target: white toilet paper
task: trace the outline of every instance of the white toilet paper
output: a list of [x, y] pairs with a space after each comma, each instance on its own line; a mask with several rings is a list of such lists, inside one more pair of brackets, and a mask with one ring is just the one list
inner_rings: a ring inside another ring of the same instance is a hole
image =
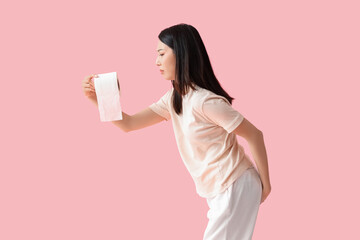
[[101, 121], [109, 121], [122, 120], [122, 113], [120, 101], [120, 89], [119, 84], [117, 78], [117, 72], [109, 72], [111, 73], [97, 74], [99, 78], [93, 78], [94, 80], [95, 91], [97, 96], [98, 106]]

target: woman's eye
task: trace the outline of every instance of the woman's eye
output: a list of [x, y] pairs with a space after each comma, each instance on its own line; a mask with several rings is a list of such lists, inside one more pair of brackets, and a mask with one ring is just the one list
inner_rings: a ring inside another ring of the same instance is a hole
[[160, 54], [160, 56], [163, 56], [165, 54]]

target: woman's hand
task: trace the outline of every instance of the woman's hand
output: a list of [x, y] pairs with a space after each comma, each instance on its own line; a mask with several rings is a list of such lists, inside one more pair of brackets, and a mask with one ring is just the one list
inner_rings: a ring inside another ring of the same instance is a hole
[[83, 81], [82, 82], [82, 86], [85, 96], [86, 96], [96, 105], [98, 104], [97, 99], [96, 93], [95, 90], [93, 77], [98, 77], [98, 75], [94, 74], [92, 75], [85, 77]]
[[266, 197], [267, 198], [271, 191], [271, 187], [270, 185], [268, 186], [263, 186], [261, 199], [261, 203], [260, 204], [265, 201]]
[[82, 82], [82, 86], [85, 96], [90, 97], [96, 97], [96, 94], [93, 79], [94, 77], [98, 77], [98, 76], [94, 74], [86, 77], [85, 77], [83, 81]]

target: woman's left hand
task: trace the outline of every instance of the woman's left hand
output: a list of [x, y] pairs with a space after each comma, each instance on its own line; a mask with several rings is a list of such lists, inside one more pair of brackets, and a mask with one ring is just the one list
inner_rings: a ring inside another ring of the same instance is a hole
[[271, 185], [267, 186], [263, 186], [261, 199], [261, 203], [259, 204], [263, 203], [270, 193], [271, 191]]

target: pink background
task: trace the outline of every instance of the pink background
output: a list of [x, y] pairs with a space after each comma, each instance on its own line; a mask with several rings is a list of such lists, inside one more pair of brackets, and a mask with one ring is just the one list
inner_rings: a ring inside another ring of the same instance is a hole
[[[190, 24], [197, 28], [203, 39], [216, 75], [224, 88], [234, 99], [233, 106], [264, 133], [270, 169], [272, 192], [260, 208], [253, 239], [359, 239], [358, 222], [360, 197], [358, 193], [360, 159], [359, 154], [359, 93], [360, 67], [359, 1], [224, 1], [213, 3], [209, 1], [100, 1], [96, 3], [92, 1], [34, 1], [1, 2], [1, 46], [1, 63], [0, 240], [17, 239], [55, 240], [60, 239], [162, 239], [166, 240], [201, 239], [207, 224], [207, 201], [196, 194], [195, 186], [180, 157], [170, 121], [126, 134], [113, 124], [100, 122], [98, 109], [82, 93], [81, 82], [86, 75], [118, 71], [121, 88], [121, 104], [125, 113], [134, 114], [156, 101], [171, 87], [170, 82], [162, 78], [155, 63], [157, 36], [162, 29], [180, 23]], [[239, 141], [250, 155], [248, 145], [238, 136]]]

